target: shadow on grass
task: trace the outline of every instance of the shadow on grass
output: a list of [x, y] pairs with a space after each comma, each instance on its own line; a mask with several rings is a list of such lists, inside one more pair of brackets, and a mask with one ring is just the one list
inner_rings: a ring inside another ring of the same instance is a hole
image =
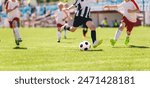
[[93, 52], [98, 51], [96, 52], [100, 51], [103, 51], [103, 49], [90, 49], [92, 50], [88, 50], [88, 52]]
[[19, 49], [23, 50], [27, 50], [27, 48], [25, 47], [15, 47], [12, 49], [18, 49], [19, 51]]
[[130, 45], [126, 47], [125, 46], [119, 47], [112, 47], [115, 48], [136, 48], [145, 49], [150, 48], [150, 47], [146, 46], [140, 46], [134, 45]]
[[150, 47], [146, 46], [142, 46], [130, 45], [129, 48], [139, 48], [143, 49], [150, 48]]

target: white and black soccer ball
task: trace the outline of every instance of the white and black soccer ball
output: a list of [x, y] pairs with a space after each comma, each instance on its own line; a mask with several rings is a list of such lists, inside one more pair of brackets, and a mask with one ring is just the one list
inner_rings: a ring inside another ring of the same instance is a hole
[[79, 48], [81, 51], [85, 51], [89, 50], [91, 46], [89, 42], [88, 41], [84, 41], [79, 44]]

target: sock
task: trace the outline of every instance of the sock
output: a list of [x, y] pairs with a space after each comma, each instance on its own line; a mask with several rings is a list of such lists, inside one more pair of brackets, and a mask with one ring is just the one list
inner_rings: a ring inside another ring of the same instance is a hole
[[17, 26], [16, 29], [15, 27], [13, 31], [14, 33], [15, 39], [17, 40], [21, 39], [20, 33], [19, 32], [19, 28]]
[[58, 41], [60, 41], [61, 37], [61, 32], [59, 30], [57, 33]]
[[91, 36], [93, 43], [93, 45], [96, 40], [96, 31], [94, 30], [91, 31]]
[[64, 30], [64, 35], [66, 38], [67, 32], [67, 30]]
[[118, 29], [115, 35], [114, 39], [117, 41], [119, 38], [122, 32], [122, 31]]
[[65, 26], [64, 29], [70, 31], [71, 27], [69, 27]]

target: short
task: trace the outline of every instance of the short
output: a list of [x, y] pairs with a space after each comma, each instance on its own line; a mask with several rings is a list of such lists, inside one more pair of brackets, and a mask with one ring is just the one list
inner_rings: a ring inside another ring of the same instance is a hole
[[84, 24], [83, 23], [82, 28], [88, 28], [86, 24]]
[[58, 23], [57, 24], [57, 28], [59, 28], [63, 26], [62, 24]]
[[11, 21], [9, 21], [10, 28], [13, 28], [13, 22], [16, 21], [17, 23], [17, 27], [20, 27], [20, 19], [17, 17], [16, 17]]
[[86, 22], [91, 21], [93, 20], [91, 18], [87, 18], [76, 16], [75, 16], [73, 24], [74, 27], [78, 27], [82, 25], [86, 25]]
[[122, 22], [126, 23], [125, 24], [125, 28], [126, 27], [128, 32], [131, 32], [135, 24], [135, 23], [130, 21], [124, 16], [121, 21]]

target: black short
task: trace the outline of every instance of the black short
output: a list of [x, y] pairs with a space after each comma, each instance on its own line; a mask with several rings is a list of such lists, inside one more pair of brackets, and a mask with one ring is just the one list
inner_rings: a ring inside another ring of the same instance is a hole
[[83, 23], [82, 28], [88, 28], [86, 24], [84, 24]]
[[92, 19], [91, 18], [87, 18], [75, 16], [73, 24], [74, 27], [78, 27], [82, 25], [84, 25], [85, 26], [87, 21], [92, 21]]

